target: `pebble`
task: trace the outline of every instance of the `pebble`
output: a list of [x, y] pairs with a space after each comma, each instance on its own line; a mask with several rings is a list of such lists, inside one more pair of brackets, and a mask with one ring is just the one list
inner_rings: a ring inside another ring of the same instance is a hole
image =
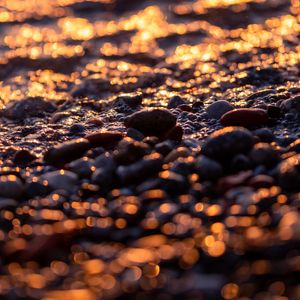
[[142, 93], [137, 93], [133, 94], [122, 94], [117, 97], [114, 101], [114, 105], [123, 105], [123, 104], [127, 105], [131, 107], [135, 107], [142, 104], [142, 102], [143, 98]]
[[116, 149], [113, 154], [114, 159], [120, 164], [124, 165], [133, 163], [143, 157], [144, 155], [149, 154], [150, 150], [150, 148], [148, 144], [141, 142], [136, 141], [128, 137], [125, 137], [124, 139], [120, 141]]
[[254, 135], [258, 136], [261, 142], [271, 143], [272, 142], [275, 140], [275, 136], [273, 132], [268, 128], [259, 128], [253, 132], [254, 134]]
[[134, 113], [124, 120], [125, 126], [129, 128], [130, 127], [137, 129], [145, 135], [152, 136], [161, 136], [165, 134], [171, 130], [176, 124], [176, 118], [169, 110], [162, 108], [151, 108], [147, 109], [144, 109], [135, 113]]
[[219, 100], [209, 105], [206, 109], [206, 111], [210, 117], [215, 119], [219, 119], [226, 113], [234, 109], [234, 107], [227, 101], [223, 100]]
[[146, 156], [142, 159], [135, 163], [128, 166], [119, 166], [117, 169], [117, 174], [119, 177], [122, 183], [127, 184], [125, 183], [140, 182], [148, 177], [156, 174], [160, 170], [163, 163], [162, 156], [157, 153], [153, 153], [153, 154]]
[[3, 175], [1, 176], [0, 177], [0, 197], [16, 199], [20, 198], [22, 196], [24, 189], [23, 183], [22, 182], [17, 176], [13, 175]]
[[196, 159], [195, 164], [195, 170], [196, 172], [199, 176], [200, 181], [210, 180], [214, 180], [218, 178], [223, 174], [223, 170], [222, 165], [218, 162], [203, 155], [201, 155]]
[[254, 127], [258, 127], [267, 124], [269, 120], [268, 117], [267, 111], [262, 109], [250, 108], [242, 108], [238, 109], [232, 110], [224, 114], [221, 119], [221, 124], [224, 126], [240, 126], [248, 128]]
[[284, 111], [289, 112], [295, 112], [300, 113], [300, 95], [293, 97], [289, 99], [282, 101], [281, 105], [280, 106]]
[[257, 143], [249, 153], [249, 157], [254, 165], [264, 165], [267, 167], [271, 167], [277, 163], [280, 159], [280, 154], [278, 150], [274, 147], [267, 143]]
[[298, 153], [300, 153], [300, 139], [298, 139], [296, 140], [289, 145], [289, 147], [290, 151], [294, 151]]
[[71, 162], [68, 167], [69, 170], [75, 173], [81, 178], [88, 178], [91, 176], [92, 172], [93, 161], [92, 160], [87, 158], [88, 157], [85, 157], [78, 159]]
[[59, 171], [54, 171], [46, 173], [41, 176], [41, 180], [46, 180], [48, 183], [49, 187], [53, 190], [63, 190], [69, 193], [71, 193], [75, 191], [76, 190], [76, 186], [78, 182], [78, 176], [74, 173], [70, 171], [62, 170], [57, 170]]
[[181, 97], [177, 95], [173, 96], [172, 96], [169, 101], [167, 107], [170, 109], [172, 109], [184, 104], [186, 104], [186, 101]]
[[123, 133], [122, 133], [118, 131], [98, 131], [100, 132], [96, 132], [86, 135], [85, 138], [86, 139], [90, 142], [93, 147], [100, 147], [109, 148], [117, 144], [123, 137]]
[[28, 150], [26, 149], [21, 149], [16, 152], [13, 158], [13, 160], [14, 164], [21, 167], [25, 167], [26, 166], [37, 158], [36, 155], [35, 155]]
[[43, 100], [42, 98], [38, 97], [33, 97], [25, 99], [16, 101], [9, 102], [5, 109], [2, 110], [1, 113], [4, 117], [11, 119], [18, 120], [22, 120], [31, 117], [41, 117], [45, 115], [45, 113], [50, 113], [54, 112], [57, 108], [55, 104], [49, 101]]
[[133, 128], [128, 128], [127, 132], [127, 136], [134, 139], [134, 140], [141, 141], [144, 139], [144, 135], [139, 131]]
[[180, 147], [178, 148], [173, 150], [165, 157], [164, 161], [165, 163], [169, 163], [174, 161], [178, 159], [180, 157], [188, 157], [190, 154], [190, 152], [188, 148], [184, 147]]
[[202, 154], [214, 159], [219, 160], [227, 160], [232, 158], [237, 154], [242, 153], [246, 153], [251, 150], [254, 144], [254, 139], [250, 131], [244, 128], [240, 127], [226, 127], [216, 131], [210, 135], [204, 143], [202, 147]]
[[181, 125], [178, 124], [174, 127], [163, 136], [162, 140], [168, 139], [177, 142], [181, 142], [183, 137], [183, 127], [182, 129]]
[[296, 154], [296, 155], [290, 157], [281, 162], [278, 167], [278, 178], [280, 186], [287, 190], [292, 191], [299, 191], [300, 183], [300, 154]]
[[67, 163], [79, 158], [83, 156], [86, 151], [91, 148], [90, 142], [86, 139], [81, 138], [79, 139], [78, 139], [62, 143], [49, 149], [45, 154], [44, 156], [44, 160], [48, 163], [54, 165], [59, 165]]

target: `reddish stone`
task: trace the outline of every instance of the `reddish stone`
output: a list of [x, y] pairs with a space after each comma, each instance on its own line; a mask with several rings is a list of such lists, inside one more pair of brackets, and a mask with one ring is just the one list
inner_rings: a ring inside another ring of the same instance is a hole
[[123, 134], [122, 132], [114, 131], [100, 131], [98, 132], [92, 133], [85, 136], [86, 139], [91, 143], [92, 147], [102, 147], [106, 148], [110, 147], [114, 145], [118, 142], [123, 138]]
[[171, 129], [165, 136], [163, 139], [169, 139], [177, 142], [181, 142], [183, 135], [183, 130], [181, 126], [179, 125], [177, 125]]
[[187, 104], [181, 104], [183, 105], [179, 105], [178, 108], [183, 111], [192, 112], [193, 110], [191, 106]]
[[236, 109], [228, 112], [223, 115], [221, 119], [221, 124], [224, 126], [242, 126], [247, 128], [252, 127], [264, 125], [268, 123], [269, 119], [268, 120], [268, 115], [266, 111], [262, 109], [248, 108], [239, 108], [241, 109]]

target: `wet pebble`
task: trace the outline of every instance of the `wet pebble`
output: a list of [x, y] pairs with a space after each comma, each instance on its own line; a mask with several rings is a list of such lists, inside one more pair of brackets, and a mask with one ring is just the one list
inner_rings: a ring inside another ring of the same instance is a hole
[[268, 117], [267, 111], [266, 111], [262, 109], [248, 108], [239, 108], [241, 109], [236, 109], [228, 112], [223, 115], [221, 119], [221, 124], [224, 126], [240, 126], [248, 128], [261, 126], [267, 124], [269, 120]]
[[168, 103], [168, 108], [171, 109], [178, 107], [180, 105], [186, 104], [186, 101], [181, 97], [177, 95], [171, 97]]
[[54, 171], [46, 173], [41, 176], [41, 179], [47, 181], [49, 186], [52, 190], [62, 190], [67, 192], [70, 193], [74, 192], [76, 190], [76, 186], [78, 182], [78, 176], [74, 173], [70, 171], [62, 170], [57, 170], [59, 171]]
[[28, 150], [26, 149], [21, 149], [16, 152], [13, 158], [13, 161], [15, 165], [22, 167], [26, 166], [37, 158], [36, 155], [35, 155]]
[[264, 165], [268, 167], [271, 167], [277, 163], [280, 159], [280, 154], [278, 150], [274, 147], [267, 143], [259, 143], [254, 146], [252, 150], [250, 151], [249, 156], [252, 162], [256, 165]]
[[171, 112], [166, 109], [160, 108], [153, 108], [149, 109], [145, 109], [137, 112], [131, 115], [125, 119], [125, 126], [129, 128], [130, 127], [134, 128], [138, 130], [144, 134], [150, 136], [152, 135], [157, 136], [161, 136], [165, 134], [171, 130], [176, 124], [176, 118]]
[[214, 180], [218, 178], [222, 175], [223, 171], [222, 165], [218, 162], [203, 155], [201, 155], [196, 159], [195, 164], [195, 170], [196, 172], [199, 176], [200, 181], [210, 180]]
[[93, 147], [97, 147], [101, 146], [102, 147], [109, 148], [115, 145], [123, 138], [123, 133], [116, 131], [98, 131], [100, 132], [96, 132], [86, 135], [85, 138], [86, 139], [90, 142]]
[[254, 139], [250, 131], [244, 128], [240, 127], [227, 127], [216, 131], [208, 137], [208, 138], [204, 143], [202, 149], [202, 153], [207, 156], [217, 160], [227, 160], [233, 157], [237, 154], [242, 153], [246, 153], [251, 150], [254, 144]]
[[219, 100], [209, 105], [206, 109], [206, 111], [210, 117], [215, 119], [219, 119], [226, 113], [234, 109], [234, 107], [227, 101], [223, 100]]
[[45, 113], [51, 113], [55, 111], [56, 109], [56, 105], [49, 101], [43, 100], [42, 98], [38, 97], [31, 97], [33, 98], [29, 98], [17, 101], [13, 101], [8, 104], [4, 110], [2, 110], [1, 114], [6, 117], [10, 119], [19, 120], [25, 119], [31, 117], [41, 117], [45, 115]]
[[279, 164], [278, 169], [278, 177], [279, 183], [284, 189], [292, 191], [296, 191], [299, 190], [300, 184], [300, 154], [297, 154], [286, 159]]
[[154, 153], [145, 157], [137, 162], [128, 166], [119, 166], [117, 170], [117, 174], [119, 177], [122, 183], [140, 182], [148, 177], [156, 174], [161, 168], [163, 161], [161, 155]]
[[14, 175], [3, 175], [1, 176], [0, 177], [0, 197], [16, 199], [20, 198], [23, 193], [24, 189], [23, 183], [22, 182], [19, 178]]
[[72, 161], [83, 156], [86, 151], [91, 147], [90, 142], [86, 139], [81, 138], [79, 139], [74, 140], [66, 142], [65, 142], [54, 147], [49, 149], [45, 154], [44, 156], [44, 160], [48, 163], [54, 165], [59, 165], [67, 163]]

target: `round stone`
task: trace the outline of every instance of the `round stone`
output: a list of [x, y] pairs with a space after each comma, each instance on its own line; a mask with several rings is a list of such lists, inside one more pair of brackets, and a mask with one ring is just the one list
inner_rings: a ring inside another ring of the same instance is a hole
[[208, 137], [202, 148], [202, 154], [217, 160], [226, 160], [230, 159], [236, 155], [236, 154], [243, 153], [250, 151], [254, 144], [254, 138], [249, 130], [241, 127], [227, 127], [216, 131]]
[[210, 117], [216, 119], [220, 119], [223, 115], [229, 111], [233, 110], [235, 108], [227, 101], [223, 100], [219, 100], [209, 105], [206, 109], [206, 111]]
[[14, 175], [3, 175], [1, 176], [0, 177], [0, 197], [16, 199], [20, 198], [20, 197], [23, 193], [23, 184], [21, 180], [18, 177]]

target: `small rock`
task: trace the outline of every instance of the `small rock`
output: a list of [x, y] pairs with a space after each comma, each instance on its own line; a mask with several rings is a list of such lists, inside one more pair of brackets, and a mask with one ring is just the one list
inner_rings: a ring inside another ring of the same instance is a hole
[[221, 119], [221, 124], [224, 126], [242, 126], [248, 128], [265, 125], [269, 122], [267, 111], [263, 110], [264, 109], [246, 108], [239, 108], [241, 109], [236, 109], [228, 112], [223, 115]]
[[21, 149], [16, 152], [13, 159], [14, 164], [21, 167], [25, 167], [26, 166], [37, 158], [37, 157], [28, 150], [26, 149]]
[[16, 176], [14, 175], [4, 175], [0, 176], [0, 197], [16, 199], [20, 198], [23, 193], [24, 190], [22, 181]]
[[59, 165], [67, 163], [72, 161], [83, 156], [84, 154], [91, 146], [88, 140], [86, 139], [81, 138], [79, 139], [74, 140], [66, 142], [65, 142], [54, 147], [49, 149], [45, 154], [44, 156], [44, 160], [48, 163], [54, 165]]
[[300, 154], [296, 154], [296, 155], [290, 157], [281, 162], [278, 167], [278, 178], [280, 186], [287, 190], [292, 191], [299, 191], [300, 183]]
[[223, 171], [221, 164], [203, 155], [201, 155], [196, 159], [195, 166], [195, 170], [196, 172], [199, 176], [200, 181], [210, 180], [214, 180], [218, 178], [222, 175]]
[[153, 154], [146, 156], [141, 160], [135, 163], [128, 166], [119, 166], [117, 170], [117, 174], [119, 177], [122, 183], [127, 184], [133, 182], [140, 182], [144, 180], [144, 179], [154, 175], [159, 172], [163, 163], [162, 157], [158, 154], [157, 153], [153, 153]]
[[124, 139], [120, 141], [117, 147], [113, 154], [114, 159], [120, 164], [124, 165], [133, 163], [141, 158], [146, 154], [149, 154], [150, 147], [146, 143], [135, 141], [131, 138], [125, 137]]
[[206, 109], [206, 111], [210, 117], [215, 119], [219, 119], [226, 113], [234, 109], [234, 107], [227, 101], [223, 100], [219, 100], [209, 105]]
[[263, 165], [267, 167], [271, 167], [275, 164], [280, 160], [280, 155], [279, 151], [274, 148], [274, 147], [267, 143], [257, 143], [259, 144], [255, 144], [254, 148], [250, 151], [249, 156], [251, 160], [256, 166], [261, 165]]
[[210, 135], [203, 145], [202, 150], [202, 154], [217, 160], [227, 160], [233, 157], [237, 154], [242, 153], [246, 153], [251, 150], [254, 144], [254, 139], [250, 131], [244, 128], [240, 127], [227, 127], [216, 131]]
[[113, 146], [120, 141], [123, 137], [123, 133], [116, 131], [100, 131], [98, 132], [92, 133], [85, 136], [86, 139], [90, 142], [93, 147], [100, 147], [109, 148]]
[[62, 170], [58, 170], [60, 171], [54, 171], [46, 173], [41, 176], [41, 179], [47, 181], [49, 186], [53, 190], [62, 190], [66, 191], [70, 193], [74, 192], [76, 188], [76, 184], [78, 183], [78, 176], [74, 173], [70, 171]]
[[275, 140], [275, 136], [272, 131], [268, 128], [260, 128], [254, 131], [254, 135], [258, 136], [261, 142], [270, 143], [274, 141]]
[[160, 108], [153, 108], [151, 109], [145, 109], [135, 113], [126, 118], [124, 123], [126, 127], [130, 127], [134, 128], [138, 130], [144, 134], [150, 136], [161, 136], [165, 134], [173, 128], [176, 124], [176, 117], [170, 112], [166, 109]]
[[88, 157], [84, 157], [82, 158], [81, 158], [71, 162], [68, 167], [69, 170], [75, 173], [81, 178], [88, 178], [91, 176], [92, 172], [93, 161], [87, 158]]
[[298, 153], [300, 153], [300, 139], [297, 139], [297, 140], [290, 144], [289, 147], [290, 151], [294, 151]]
[[261, 175], [257, 175], [253, 177], [249, 180], [247, 184], [252, 187], [257, 189], [262, 188], [269, 188], [273, 186], [275, 182], [274, 183], [274, 179], [270, 176], [262, 174]]
[[133, 94], [122, 94], [118, 96], [117, 97], [114, 101], [114, 105], [118, 106], [119, 105], [123, 105], [123, 104], [127, 105], [131, 107], [135, 107], [141, 104], [142, 104], [143, 96], [142, 98], [142, 93], [137, 93]]
[[300, 111], [300, 95], [293, 97], [289, 99], [282, 101], [281, 105], [280, 106], [283, 110], [287, 112], [291, 112], [291, 111], [299, 113]]
[[51, 113], [55, 111], [57, 107], [52, 102], [43, 100], [41, 97], [33, 97], [22, 100], [14, 101], [13, 101], [8, 104], [5, 109], [3, 109], [1, 113], [2, 113], [4, 117], [6, 117], [10, 119], [18, 120], [22, 120], [31, 117], [41, 117], [45, 115], [45, 113]]
[[164, 161], [165, 163], [169, 163], [174, 161], [178, 159], [180, 157], [188, 157], [190, 154], [190, 152], [188, 148], [184, 147], [180, 147], [178, 148], [173, 150], [165, 157]]
[[174, 127], [169, 131], [168, 131], [162, 139], [164, 140], [167, 139], [177, 142], [181, 142], [182, 141], [183, 133], [183, 127], [182, 129], [181, 125], [178, 124]]
[[128, 128], [127, 132], [127, 136], [134, 139], [134, 140], [141, 141], [144, 139], [144, 135], [139, 131], [133, 128]]
[[167, 106], [170, 110], [171, 109], [178, 107], [179, 105], [186, 104], [186, 101], [181, 97], [177, 95], [173, 96], [172, 96], [169, 101]]

